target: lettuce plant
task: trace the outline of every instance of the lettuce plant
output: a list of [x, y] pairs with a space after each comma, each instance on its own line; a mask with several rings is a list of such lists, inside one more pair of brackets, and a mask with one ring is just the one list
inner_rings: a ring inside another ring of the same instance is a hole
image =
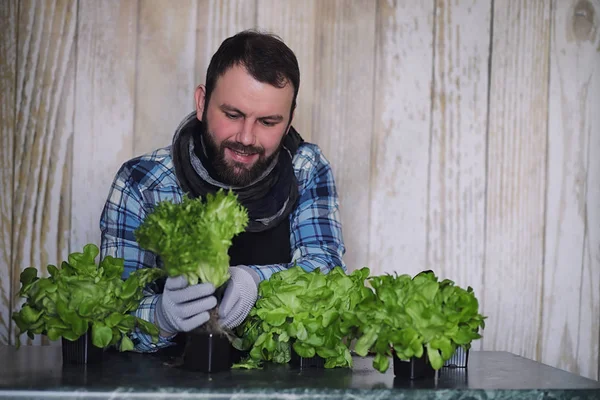
[[199, 283], [212, 283], [217, 289], [230, 278], [228, 251], [232, 243], [232, 238], [244, 230], [248, 222], [248, 216], [245, 208], [238, 202], [237, 197], [232, 191], [225, 192], [221, 189], [215, 194], [208, 194], [205, 199], [199, 198], [192, 199], [185, 195], [180, 203], [164, 201], [157, 204], [133, 234], [141, 247], [160, 256], [168, 277], [184, 275], [191, 285]]
[[464, 289], [455, 285], [453, 281], [446, 279], [440, 282], [432, 271], [424, 271], [412, 278], [408, 275], [386, 275], [371, 277], [369, 281], [377, 296], [367, 298], [357, 306], [353, 313], [346, 313], [344, 323], [348, 329], [357, 331], [358, 338], [354, 350], [358, 355], [365, 356], [370, 352], [376, 354], [372, 366], [381, 372], [385, 372], [389, 366], [389, 358], [394, 352], [399, 359], [407, 360], [413, 357], [421, 358], [426, 350], [430, 365], [435, 369], [440, 369], [453, 354], [459, 345], [468, 350], [472, 341], [481, 337], [478, 330], [485, 327], [484, 321], [485, 317], [478, 313], [478, 301], [471, 287]]
[[158, 330], [155, 326], [129, 313], [135, 310], [143, 296], [143, 287], [163, 275], [163, 271], [157, 268], [146, 268], [135, 271], [125, 280], [121, 279], [124, 269], [124, 259], [107, 256], [97, 265], [95, 260], [99, 253], [98, 247], [93, 244], [86, 244], [81, 252], [74, 252], [68, 256], [68, 261], [63, 261], [60, 269], [53, 265], [47, 265], [49, 277], [38, 277], [36, 268], [31, 267], [24, 269], [20, 275], [21, 288], [18, 295], [26, 299], [20, 310], [11, 315], [19, 330], [17, 337], [17, 347], [21, 346], [19, 335], [26, 332], [29, 338], [33, 339], [35, 334], [47, 335], [50, 340], [56, 340], [62, 337], [73, 342], [91, 329], [92, 342], [95, 347], [104, 348], [118, 344], [121, 351], [132, 350], [134, 346], [128, 334], [136, 328], [158, 340]]
[[364, 284], [370, 270], [365, 268], [346, 274], [342, 268], [336, 267], [325, 275], [318, 269], [308, 273], [297, 265], [286, 270], [273, 274], [270, 279], [262, 282], [259, 286], [259, 298], [245, 322], [240, 328], [240, 338], [233, 343], [238, 349], [249, 351], [249, 356], [235, 367], [254, 368], [261, 367], [263, 362], [286, 363], [290, 361], [292, 351], [305, 358], [316, 356], [325, 358], [325, 368], [344, 367], [352, 367], [352, 358], [349, 349], [350, 338], [344, 328], [341, 317], [346, 312], [352, 312], [357, 305], [374, 293]]

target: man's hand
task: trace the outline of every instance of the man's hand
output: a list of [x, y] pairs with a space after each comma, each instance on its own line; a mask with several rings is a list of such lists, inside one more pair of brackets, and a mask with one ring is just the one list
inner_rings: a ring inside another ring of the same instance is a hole
[[241, 324], [247, 316], [257, 300], [258, 286], [260, 279], [257, 273], [249, 267], [243, 266], [238, 266], [234, 267], [230, 267], [230, 281], [226, 289], [221, 303], [219, 307], [219, 321], [221, 325], [229, 329], [234, 328]]
[[213, 296], [215, 289], [213, 285], [209, 283], [190, 285], [184, 276], [167, 278], [163, 292], [156, 305], [155, 321], [163, 336], [169, 336], [178, 332], [188, 332], [202, 325], [208, 321], [209, 317], [208, 311], [214, 308], [217, 303], [215, 296]]

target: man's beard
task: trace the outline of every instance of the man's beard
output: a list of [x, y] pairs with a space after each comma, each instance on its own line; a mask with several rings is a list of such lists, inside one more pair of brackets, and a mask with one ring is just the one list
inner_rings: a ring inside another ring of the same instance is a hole
[[[204, 136], [207, 155], [217, 176], [215, 178], [228, 185], [241, 187], [246, 186], [253, 182], [260, 177], [279, 154], [282, 145], [281, 143], [275, 152], [266, 158], [264, 148], [256, 146], [247, 146], [235, 141], [224, 141], [219, 145], [214, 141], [214, 137], [210, 132], [206, 122]], [[246, 154], [258, 154], [258, 159], [249, 167], [242, 163], [232, 161], [228, 162], [225, 158], [225, 149], [227, 149]]]

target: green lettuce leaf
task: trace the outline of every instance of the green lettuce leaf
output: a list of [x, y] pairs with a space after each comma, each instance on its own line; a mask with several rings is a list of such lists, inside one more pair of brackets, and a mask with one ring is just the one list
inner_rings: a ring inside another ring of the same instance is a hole
[[229, 279], [229, 257], [228, 253], [233, 237], [244, 231], [248, 221], [247, 211], [238, 201], [236, 195], [231, 191], [226, 192], [221, 189], [215, 194], [208, 194], [205, 199], [197, 198], [193, 199], [185, 195], [180, 203], [165, 201], [158, 203], [134, 232], [135, 237], [141, 247], [159, 255], [169, 276], [184, 275], [191, 285], [200, 282], [211, 283], [218, 288]]
[[165, 272], [158, 268], [144, 268], [131, 273], [126, 280], [122, 278], [124, 271], [124, 262], [123, 258], [105, 257], [99, 264], [95, 263], [100, 250], [93, 244], [86, 244], [81, 252], [69, 253], [68, 260], [61, 263], [61, 269], [51, 264], [47, 269], [50, 276], [38, 278], [36, 268], [28, 267], [20, 275], [21, 288], [18, 294], [26, 300], [20, 309], [11, 316], [18, 326], [17, 347], [21, 346], [19, 336], [25, 332], [31, 338], [37, 334], [47, 335], [50, 340], [56, 340], [62, 337], [74, 341], [87, 332], [91, 332], [93, 345], [104, 348], [118, 343], [123, 351], [132, 349], [131, 340], [126, 336], [138, 328], [143, 332], [151, 335], [153, 340], [158, 340], [158, 328], [129, 314], [138, 307], [143, 295], [143, 289], [151, 282], [163, 276]]
[[249, 358], [244, 361], [244, 368], [259, 367], [263, 362], [286, 363], [291, 360], [291, 350], [302, 357], [312, 357], [317, 355], [325, 359], [325, 368], [352, 367], [352, 359], [349, 348], [352, 337], [351, 325], [348, 321], [354, 316], [353, 309], [365, 299], [373, 295], [373, 291], [365, 286], [365, 281], [369, 274], [369, 270], [364, 268], [348, 274], [340, 267], [334, 267], [327, 275], [318, 270], [307, 272], [297, 265], [272, 275], [270, 279], [262, 282], [259, 286], [259, 298], [245, 322], [237, 331], [242, 338], [234, 343], [239, 350], [249, 350]]
[[372, 366], [379, 371], [385, 372], [390, 364], [383, 360], [394, 355], [403, 360], [423, 357], [426, 351], [430, 363], [435, 370], [441, 368], [446, 360], [450, 359], [458, 346], [468, 347], [472, 341], [481, 337], [479, 329], [484, 327], [485, 317], [478, 313], [478, 302], [471, 287], [464, 289], [455, 285], [453, 281], [447, 279], [440, 282], [432, 271], [423, 271], [412, 278], [406, 274], [382, 275], [369, 278], [369, 282], [375, 291], [375, 296], [359, 303], [355, 309], [353, 315], [347, 316], [348, 330], [354, 329], [358, 331], [358, 339], [355, 346], [356, 353], [362, 356], [372, 353], [376, 355]]

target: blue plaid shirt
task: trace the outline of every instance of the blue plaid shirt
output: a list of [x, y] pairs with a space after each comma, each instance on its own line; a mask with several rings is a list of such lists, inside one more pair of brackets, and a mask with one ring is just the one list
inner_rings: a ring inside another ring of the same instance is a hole
[[[108, 255], [125, 259], [124, 279], [135, 269], [157, 266], [157, 260], [154, 254], [139, 247], [134, 237], [134, 231], [158, 202], [166, 200], [180, 202], [184, 193], [176, 179], [169, 146], [133, 159], [121, 165], [112, 184], [100, 218], [101, 240], [101, 259]], [[290, 215], [290, 240], [292, 252], [291, 264], [250, 265], [259, 275], [262, 280], [268, 279], [272, 274], [297, 264], [308, 272], [318, 268], [326, 273], [337, 265], [347, 270], [342, 258], [345, 252], [338, 206], [338, 198], [332, 169], [316, 144], [302, 143], [293, 159], [293, 166], [299, 187], [299, 204]], [[171, 338], [160, 337], [158, 343], [153, 343], [150, 337], [137, 330], [131, 335], [137, 352], [152, 352], [172, 344]], [[157, 293], [147, 289], [144, 297], [134, 315], [154, 324], [154, 310], [159, 297]]]

